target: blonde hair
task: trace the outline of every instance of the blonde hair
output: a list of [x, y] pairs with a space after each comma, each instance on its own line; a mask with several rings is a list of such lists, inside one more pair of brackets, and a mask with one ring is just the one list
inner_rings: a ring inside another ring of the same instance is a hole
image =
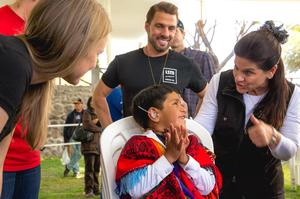
[[97, 43], [108, 35], [111, 30], [111, 24], [107, 14], [102, 6], [95, 0], [40, 0], [32, 11], [30, 16], [26, 25], [25, 34], [19, 37], [25, 42], [32, 59], [33, 69], [44, 78], [51, 80], [37, 85], [31, 86], [29, 91], [25, 94], [21, 110], [23, 114], [25, 124], [28, 128], [28, 132], [26, 138], [29, 144], [34, 148], [41, 146], [45, 141], [47, 136], [48, 114], [48, 106], [49, 108], [52, 86], [51, 79], [58, 77], [64, 77], [70, 74], [73, 70], [75, 64], [81, 58], [87, 55], [89, 48]]

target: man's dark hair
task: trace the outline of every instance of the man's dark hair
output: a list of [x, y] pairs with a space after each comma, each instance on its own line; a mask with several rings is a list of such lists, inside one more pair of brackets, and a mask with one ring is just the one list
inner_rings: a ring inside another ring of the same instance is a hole
[[178, 8], [174, 4], [167, 2], [161, 1], [163, 2], [160, 2], [151, 6], [146, 16], [146, 23], [148, 23], [150, 24], [152, 20], [153, 19], [156, 12], [163, 12], [172, 15], [176, 15], [177, 20], [178, 18]]

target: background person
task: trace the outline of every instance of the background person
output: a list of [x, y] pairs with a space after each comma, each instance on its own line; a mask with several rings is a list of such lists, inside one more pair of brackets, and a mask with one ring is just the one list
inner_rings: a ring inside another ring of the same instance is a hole
[[175, 198], [179, 199], [192, 198], [218, 198], [218, 193], [221, 187], [221, 177], [217, 168], [214, 164], [212, 154], [207, 152], [196, 136], [192, 135], [188, 135], [185, 125], [185, 120], [187, 112], [187, 108], [186, 104], [177, 90], [162, 84], [161, 85], [151, 86], [143, 90], [134, 97], [132, 106], [134, 119], [139, 125], [145, 129], [144, 135], [137, 135], [130, 138], [124, 147], [117, 162], [117, 167], [116, 178], [118, 194], [122, 198]]
[[123, 118], [123, 110], [122, 91], [120, 86], [114, 88], [110, 94], [106, 97], [106, 100], [108, 104], [111, 117], [113, 122], [118, 120], [122, 118]]
[[212, 79], [200, 110], [195, 119], [211, 133], [213, 138], [216, 156], [216, 163], [223, 176], [223, 188], [220, 195], [220, 199], [264, 199], [268, 198], [279, 199], [284, 199], [284, 181], [281, 160], [288, 160], [296, 154], [300, 140], [300, 92], [299, 88], [285, 79], [283, 62], [281, 56], [281, 43], [285, 42], [288, 36], [287, 32], [280, 26], [276, 27], [272, 21], [267, 21], [260, 29], [249, 33], [239, 40], [234, 48], [235, 56], [234, 69], [217, 74]]
[[[3, 190], [0, 199], [37, 199], [39, 194], [41, 173], [40, 166], [40, 153], [38, 150], [34, 150], [26, 143], [25, 137], [27, 133], [26, 129], [22, 129], [21, 122], [18, 122], [14, 131], [12, 140], [9, 147], [4, 163], [3, 170]], [[26, 21], [32, 9], [39, 0], [17, 0], [11, 5], [6, 5], [0, 8], [0, 29], [0, 34], [7, 35], [15, 35], [23, 33], [24, 29], [25, 19]]]
[[[0, 185], [2, 185], [3, 163], [12, 138], [12, 133], [20, 114], [25, 118], [30, 118], [26, 123], [28, 130], [26, 137], [27, 142], [34, 148], [42, 147], [47, 137], [48, 111], [48, 106], [51, 93], [51, 80], [56, 77], [64, 78], [68, 82], [72, 84], [77, 84], [85, 73], [95, 67], [98, 55], [103, 51], [107, 40], [107, 36], [111, 29], [110, 22], [106, 13], [102, 6], [95, 0], [40, 0], [34, 8], [27, 22], [25, 34], [18, 37], [11, 37], [0, 35], [0, 86], [0, 177]], [[0, 192], [2, 192], [2, 186], [0, 186]]]
[[100, 123], [94, 110], [92, 103], [92, 97], [89, 97], [88, 101], [87, 102], [87, 108], [84, 112], [83, 117], [83, 128], [89, 131], [94, 132], [94, 137], [92, 141], [88, 142], [83, 142], [81, 146], [81, 151], [84, 156], [85, 166], [85, 177], [84, 175], [85, 189], [86, 197], [92, 197], [100, 194], [99, 187], [99, 182], [100, 160], [100, 134], [102, 130]]
[[22, 34], [24, 30], [25, 20], [26, 22], [28, 18], [31, 11], [35, 5], [38, 1], [39, 0], [15, 0], [13, 4], [9, 5], [6, 5], [0, 8], [0, 13], [2, 20], [0, 20], [0, 34], [9, 36], [11, 35], [15, 35]]
[[176, 88], [182, 92], [185, 87], [191, 88], [201, 98], [203, 98], [207, 84], [196, 65], [189, 59], [182, 55], [173, 51], [169, 50], [170, 44], [175, 36], [178, 17], [178, 8], [173, 4], [165, 2], [160, 2], [151, 6], [146, 17], [145, 27], [148, 37], [148, 42], [146, 46], [140, 49], [132, 51], [122, 55], [117, 56], [110, 64], [97, 85], [92, 99], [95, 100], [95, 109], [101, 123], [104, 128], [112, 122], [106, 100], [106, 97], [114, 87], [121, 85], [123, 97], [123, 109], [124, 117], [131, 115], [130, 107], [133, 97], [141, 90], [151, 85], [163, 84], [167, 84]]
[[[71, 144], [73, 145], [69, 145], [65, 146], [68, 147], [68, 152], [70, 157], [70, 161], [65, 167], [64, 173], [64, 177], [68, 176], [68, 173], [72, 170], [75, 177], [79, 177], [80, 173], [79, 168], [79, 161], [81, 157], [80, 146], [80, 144]], [[82, 123], [83, 113], [84, 113], [83, 104], [82, 100], [79, 98], [73, 102], [74, 106], [74, 110], [70, 112], [67, 116], [65, 123], [66, 124], [73, 124], [77, 123], [78, 124]], [[69, 143], [76, 142], [76, 141], [72, 139], [72, 136], [76, 127], [77, 126], [73, 126], [71, 127], [64, 127], [64, 132], [63, 130], [64, 138], [64, 143]]]
[[[206, 80], [209, 81], [216, 72], [215, 70], [215, 66], [212, 58], [210, 54], [209, 53], [187, 47], [186, 48], [184, 44], [185, 34], [184, 26], [181, 20], [178, 20], [177, 26], [176, 33], [172, 42], [171, 43], [171, 48], [177, 52], [183, 55], [192, 59], [197, 65]], [[196, 113], [197, 106], [199, 99], [198, 95], [190, 89], [189, 88], [185, 88], [183, 92], [183, 97], [186, 102], [187, 102], [189, 113], [189, 117], [193, 117], [197, 114]]]

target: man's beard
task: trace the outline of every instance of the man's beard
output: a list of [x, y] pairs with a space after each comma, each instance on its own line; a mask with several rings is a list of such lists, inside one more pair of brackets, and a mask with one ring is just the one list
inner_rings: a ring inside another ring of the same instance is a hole
[[155, 39], [153, 39], [148, 36], [148, 40], [149, 42], [156, 51], [160, 53], [163, 52], [167, 51], [169, 49], [170, 45], [170, 41], [168, 41], [168, 45], [164, 48], [162, 48], [157, 45], [156, 44], [154, 40]]

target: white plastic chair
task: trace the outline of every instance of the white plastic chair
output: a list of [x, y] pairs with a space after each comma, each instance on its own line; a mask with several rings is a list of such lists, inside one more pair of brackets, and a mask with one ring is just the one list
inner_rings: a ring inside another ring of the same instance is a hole
[[186, 127], [189, 131], [193, 133], [198, 137], [199, 137], [203, 145], [207, 148], [212, 152], [214, 152], [214, 148], [213, 143], [211, 136], [207, 130], [201, 125], [195, 121], [191, 119], [186, 119]]
[[[117, 199], [119, 198], [115, 192], [116, 185], [115, 181], [116, 167], [117, 161], [119, 157], [121, 151], [126, 142], [134, 135], [143, 133], [143, 129], [135, 122], [132, 116], [130, 116], [117, 121], [106, 127], [102, 134], [100, 139], [101, 151], [101, 159], [102, 181], [102, 195], [104, 199]], [[213, 143], [210, 135], [205, 128], [196, 122], [190, 119], [186, 119], [186, 126], [188, 130], [194, 133], [199, 137], [203, 144], [205, 146], [213, 152]]]

